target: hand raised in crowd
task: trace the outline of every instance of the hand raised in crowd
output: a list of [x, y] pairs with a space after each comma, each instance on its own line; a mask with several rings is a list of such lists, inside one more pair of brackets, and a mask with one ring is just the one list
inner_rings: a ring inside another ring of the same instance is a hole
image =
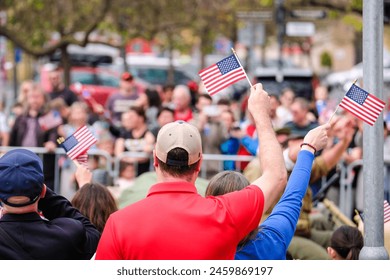
[[354, 120], [348, 117], [340, 117], [333, 123], [330, 132], [332, 136], [337, 137], [338, 140], [343, 141], [350, 143], [353, 137], [356, 128]]
[[46, 148], [48, 152], [54, 152], [57, 146], [53, 141], [49, 141], [44, 143], [44, 147]]
[[251, 87], [251, 93], [248, 100], [248, 108], [250, 112], [256, 121], [256, 116], [262, 115], [264, 116], [268, 116], [269, 118], [270, 112], [270, 106], [269, 97], [268, 93], [264, 90], [262, 85], [263, 84], [259, 83]]
[[86, 184], [89, 183], [91, 183], [92, 179], [92, 173], [89, 169], [84, 166], [80, 164], [77, 164], [77, 168], [75, 173], [75, 177], [78, 184], [80, 188]]
[[[328, 132], [330, 128], [330, 124], [326, 124], [319, 126], [309, 131], [304, 138], [303, 143], [307, 143], [314, 147], [317, 151], [319, 151], [326, 147], [328, 140]], [[308, 146], [303, 146], [306, 147]]]

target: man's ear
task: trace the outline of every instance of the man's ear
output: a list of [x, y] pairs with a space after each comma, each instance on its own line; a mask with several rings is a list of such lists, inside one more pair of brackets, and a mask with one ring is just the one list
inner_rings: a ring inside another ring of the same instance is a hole
[[203, 157], [202, 154], [198, 162], [196, 169], [197, 172], [200, 172], [202, 166], [203, 158]]
[[45, 184], [43, 184], [42, 191], [41, 190], [40, 198], [44, 198], [46, 193], [47, 187]]
[[329, 247], [327, 247], [327, 252], [330, 258], [333, 260], [337, 259], [337, 253], [333, 248]]
[[153, 151], [153, 166], [156, 167], [158, 166], [158, 160], [156, 155], [156, 151], [154, 149]]

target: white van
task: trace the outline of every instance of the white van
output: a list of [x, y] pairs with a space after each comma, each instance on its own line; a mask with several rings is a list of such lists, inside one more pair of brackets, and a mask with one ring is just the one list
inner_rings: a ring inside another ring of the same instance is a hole
[[[168, 58], [164, 57], [159, 57], [148, 55], [128, 55], [126, 59], [128, 66], [130, 72], [136, 77], [149, 83], [153, 85], [165, 85], [169, 83], [172, 83], [176, 85], [181, 84], [187, 84], [191, 81], [195, 81], [195, 77], [194, 77], [188, 72], [184, 68], [177, 60], [172, 60], [173, 74], [173, 81], [169, 81], [169, 76], [170, 62]], [[123, 61], [122, 66], [123, 68]]]

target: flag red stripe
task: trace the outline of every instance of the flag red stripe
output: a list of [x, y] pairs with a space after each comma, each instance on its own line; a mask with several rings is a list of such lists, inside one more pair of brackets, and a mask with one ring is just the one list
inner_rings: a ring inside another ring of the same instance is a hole
[[372, 100], [372, 95], [371, 95], [366, 99], [365, 103], [368, 103], [366, 104], [372, 106], [373, 110], [374, 110], [379, 113], [377, 114], [379, 115], [381, 111], [382, 111], [385, 106], [385, 103], [380, 104], [378, 103], [373, 99]]
[[69, 154], [68, 154], [71, 159], [74, 159], [82, 153], [86, 151], [91, 146], [96, 143], [96, 138], [95, 140], [93, 136], [94, 135], [90, 136], [81, 142], [70, 151]]
[[207, 80], [203, 80], [203, 82], [205, 86], [208, 90], [212, 90], [213, 85], [217, 85], [222, 83], [226, 80], [230, 79], [231, 76], [239, 74], [243, 72], [241, 67], [240, 67], [224, 75], [222, 75], [218, 68], [218, 73], [217, 73], [208, 79]]
[[209, 76], [204, 79], [203, 80], [204, 85], [207, 86], [211, 85], [216, 81], [214, 80], [218, 80], [221, 76], [220, 72], [218, 71], [220, 70], [215, 70], [217, 71], [210, 74], [213, 74]]
[[211, 95], [213, 95], [217, 93], [224, 88], [241, 80], [247, 78], [244, 76], [245, 77], [240, 76], [235, 79], [230, 81], [230, 83], [226, 85], [227, 84], [222, 85], [219, 87], [208, 93]]
[[219, 69], [217, 65], [213, 65], [215, 66], [211, 67], [208, 71], [201, 74], [200, 75], [201, 79], [204, 81], [208, 80], [209, 78], [218, 73], [219, 75], [220, 73]]
[[345, 103], [348, 107], [353, 108], [354, 108], [360, 112], [360, 113], [365, 115], [369, 118], [375, 121], [379, 114], [379, 113], [375, 115], [376, 114], [374, 114], [368, 110], [365, 109], [367, 108], [346, 97], [342, 101], [342, 103]]
[[198, 73], [200, 76], [212, 68], [217, 67], [217, 65], [215, 64], [212, 65], [199, 71]]
[[85, 149], [85, 147], [89, 148], [89, 146], [92, 146], [95, 142], [96, 144], [96, 140], [92, 134], [88, 131], [86, 131], [80, 136], [79, 134], [79, 137], [75, 137], [78, 141], [79, 143], [70, 151], [69, 152], [69, 156], [72, 157], [77, 157], [83, 150], [81, 149]]
[[69, 157], [73, 160], [76, 159], [87, 150], [94, 144], [98, 141], [97, 140], [87, 127], [88, 126], [84, 126], [80, 128], [73, 134], [73, 135], [79, 143], [74, 147], [67, 153]]
[[384, 223], [388, 222], [389, 220], [390, 222], [390, 207], [389, 203], [385, 200], [384, 201]]
[[[212, 95], [218, 92], [242, 79], [246, 78], [245, 72], [235, 55], [232, 55], [198, 72], [199, 75], [207, 92]], [[224, 74], [220, 73], [223, 72]]]
[[240, 77], [240, 79], [245, 78], [245, 74], [240, 71], [232, 71], [231, 73], [227, 74], [221, 79], [216, 82], [213, 82], [212, 84], [205, 86], [209, 92], [213, 91], [215, 88], [219, 88], [220, 86], [225, 84], [226, 86], [230, 85], [231, 80], [235, 79], [238, 77]]
[[361, 119], [366, 122], [372, 126], [372, 125], [376, 122], [366, 118], [365, 115], [361, 115], [359, 112], [352, 108], [347, 107], [343, 106], [345, 105], [340, 103], [340, 107], [341, 107], [345, 109], [360, 119]]
[[372, 117], [374, 119], [376, 119], [379, 115], [381, 111], [375, 110], [372, 109], [369, 104], [367, 105], [361, 105], [352, 100], [347, 97], [343, 100], [343, 101], [348, 103], [349, 105], [354, 107], [363, 111], [363, 113], [368, 115]]
[[343, 99], [339, 106], [351, 112], [352, 113], [356, 113], [354, 114], [358, 116], [357, 117], [361, 118], [367, 121], [367, 122], [374, 123], [376, 120], [377, 116], [372, 115], [372, 113], [368, 112], [361, 106], [357, 106], [354, 101], [350, 101], [349, 99], [345, 98], [346, 99]]
[[378, 102], [381, 106], [385, 107], [386, 103], [380, 99], [375, 96], [376, 95], [370, 94], [369, 93], [369, 97], [373, 99], [374, 101]]

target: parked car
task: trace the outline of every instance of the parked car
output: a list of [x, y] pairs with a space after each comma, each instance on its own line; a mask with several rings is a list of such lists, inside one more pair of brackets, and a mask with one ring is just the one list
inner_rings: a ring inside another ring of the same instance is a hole
[[[323, 82], [329, 89], [330, 93], [341, 98], [348, 90], [351, 86], [354, 81], [357, 80], [361, 83], [363, 82], [363, 63], [359, 63], [354, 66], [349, 70], [345, 71], [340, 71], [331, 73], [324, 78]], [[388, 65], [384, 64], [383, 73], [383, 92], [384, 100], [390, 100], [390, 62]]]
[[[169, 74], [170, 64], [169, 59], [165, 57], [160, 57], [143, 55], [137, 56], [133, 55], [131, 56], [127, 56], [126, 60], [130, 71], [134, 76], [152, 85], [157, 86], [161, 86], [166, 85], [169, 81]], [[197, 80], [191, 73], [186, 71], [182, 65], [175, 60], [172, 61], [173, 73], [173, 81], [174, 85], [183, 84], [187, 85], [189, 82]], [[123, 62], [117, 65], [118, 69], [123, 69]]]
[[314, 75], [312, 70], [308, 69], [293, 67], [283, 67], [280, 72], [276, 66], [274, 67], [258, 67], [255, 71], [255, 78], [256, 82], [262, 83], [265, 90], [271, 94], [279, 95], [284, 88], [291, 88], [295, 93], [298, 96], [306, 98], [310, 100], [312, 99], [313, 91]]
[[[100, 66], [96, 67], [86, 66], [73, 66], [71, 69], [71, 82], [70, 89], [72, 90], [83, 99], [87, 99], [91, 98], [98, 103], [104, 106], [109, 96], [118, 90], [120, 78], [120, 72], [114, 70], [109, 67]], [[47, 92], [51, 92], [50, 83], [48, 78], [48, 74], [53, 67], [53, 64], [46, 64], [41, 69], [39, 80], [44, 90]], [[142, 92], [148, 85], [146, 82], [136, 78], [136, 84]]]

